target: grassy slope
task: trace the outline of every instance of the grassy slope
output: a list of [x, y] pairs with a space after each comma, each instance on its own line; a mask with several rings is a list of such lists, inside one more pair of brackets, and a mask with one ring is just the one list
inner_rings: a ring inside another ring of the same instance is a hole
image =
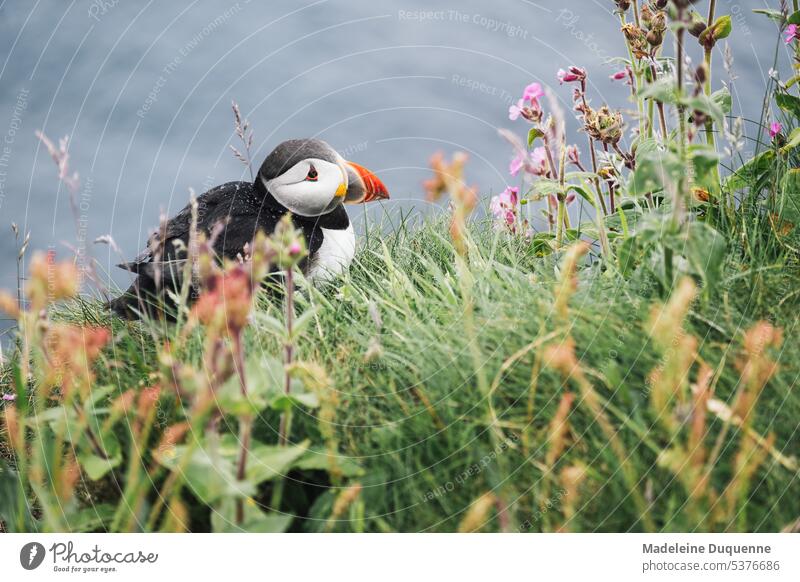
[[[563, 522], [559, 483], [546, 473], [547, 427], [566, 388], [559, 376], [547, 369], [531, 374], [539, 349], [533, 349], [506, 367], [491, 400], [503, 437], [512, 439], [510, 449], [498, 448], [498, 433], [489, 429], [490, 409], [473, 372], [475, 341], [483, 372], [491, 383], [510, 356], [558, 327], [552, 310], [556, 259], [536, 257], [526, 245], [477, 226], [471, 266], [477, 338], [465, 333], [464, 310], [445, 224], [430, 222], [411, 233], [403, 229], [392, 236], [369, 239], [347, 278], [331, 288], [303, 293], [297, 300], [300, 312], [316, 305], [316, 317], [299, 343], [299, 357], [322, 363], [335, 382], [340, 401], [334, 418], [341, 451], [355, 458], [366, 471], [361, 480], [365, 519], [360, 525], [345, 522], [339, 530], [455, 531], [472, 501], [492, 489], [508, 507], [509, 528], [533, 531], [552, 530]], [[665, 530], [705, 529], [687, 516], [685, 491], [670, 472], [657, 466], [657, 455], [670, 441], [648, 408], [647, 376], [661, 358], [649, 340], [643, 324], [657, 295], [651, 282], [636, 276], [632, 281], [591, 267], [582, 271], [579, 288], [571, 303], [569, 326], [577, 345], [577, 353], [597, 391], [610, 403], [607, 409], [624, 443], [656, 526]], [[798, 320], [797, 301], [778, 306], [779, 298], [797, 286], [797, 268], [768, 269], [752, 277], [735, 263], [726, 267], [727, 281], [712, 300], [695, 304], [687, 325], [700, 341], [700, 355], [713, 367], [727, 361], [716, 385], [716, 397], [728, 401], [739, 384], [735, 366], [743, 331], [760, 317], [769, 316], [786, 331], [778, 375], [767, 387], [757, 408], [755, 425], [760, 433], [776, 432], [776, 448], [795, 457], [799, 449], [800, 391], [796, 390], [800, 348], [794, 338]], [[578, 512], [568, 523], [572, 531], [624, 531], [644, 528], [616, 460], [603, 433], [578, 397], [570, 419], [573, 434], [557, 468], [584, 463], [589, 475], [570, 503]], [[800, 483], [797, 476], [768, 458], [754, 478], [745, 511], [730, 525], [733, 529], [775, 532], [800, 516]], [[152, 343], [122, 334], [116, 345], [114, 358], [127, 363], [105, 380], [128, 386], [145, 378], [153, 360]], [[257, 321], [249, 331], [250, 355], [260, 350], [275, 354], [279, 346], [272, 332]], [[723, 490], [739, 440], [734, 429], [724, 443], [714, 485]], [[300, 416], [294, 424], [294, 438], [318, 434], [318, 419]], [[323, 519], [330, 513], [331, 495], [322, 495], [311, 509], [311, 515]], [[261, 433], [273, 431], [276, 419], [262, 419]], [[320, 523], [309, 519], [299, 528], [313, 531]], [[74, 315], [83, 320], [95, 317], [88, 312]], [[486, 530], [499, 529], [496, 516]], [[554, 509], [542, 512], [549, 499]]]

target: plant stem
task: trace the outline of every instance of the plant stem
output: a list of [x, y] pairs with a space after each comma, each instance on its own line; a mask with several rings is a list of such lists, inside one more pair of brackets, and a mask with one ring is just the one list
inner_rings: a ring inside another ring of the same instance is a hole
[[[679, 135], [678, 144], [681, 163], [685, 164], [687, 144], [685, 107], [683, 103], [684, 89], [683, 77], [684, 73], [684, 37], [686, 29], [685, 24], [685, 9], [679, 6], [677, 15], [678, 27], [675, 33], [676, 37], [676, 84], [679, 102], [677, 107], [679, 127]], [[675, 199], [673, 203], [672, 222], [672, 227], [676, 229], [680, 224], [681, 211], [685, 189], [685, 175], [681, 173], [676, 186]], [[671, 263], [667, 267], [671, 272]], [[668, 257], [671, 259], [671, 252]]]
[[[289, 367], [293, 364], [294, 346], [293, 333], [294, 311], [294, 287], [293, 266], [287, 269], [285, 280], [285, 313], [286, 341], [284, 349], [284, 363], [285, 367], [284, 390], [284, 394], [290, 394], [291, 388], [291, 376], [289, 372]], [[282, 414], [279, 427], [278, 444], [283, 447], [288, 444], [289, 415], [288, 417], [288, 411]]]
[[[712, 47], [705, 48], [704, 60], [706, 71], [706, 79], [704, 85], [704, 94], [710, 98], [712, 87]], [[713, 120], [710, 115], [705, 125], [707, 144], [716, 152], [716, 143], [713, 124]], [[716, 0], [710, 0], [708, 16], [707, 22], [709, 27], [713, 24], [715, 16]], [[717, 163], [714, 168], [712, 175], [714, 186], [714, 190], [717, 190], [719, 185], [719, 168]]]
[[[252, 418], [248, 413], [240, 418], [239, 434], [240, 448], [240, 452], [238, 461], [237, 476], [237, 481], [244, 481], [246, 475], [247, 459], [251, 439], [252, 429]], [[236, 365], [240, 383], [240, 389], [244, 398], [247, 399], [247, 388], [242, 343], [241, 330], [233, 337], [233, 354]], [[235, 515], [235, 521], [237, 525], [243, 524], [244, 518], [244, 500], [240, 497], [236, 498]]]
[[[293, 362], [294, 350], [293, 328], [294, 322], [294, 285], [293, 266], [288, 266], [285, 277], [285, 317], [286, 339], [284, 349], [284, 363], [285, 367], [284, 388], [284, 394], [290, 394], [291, 388], [291, 377], [289, 369]], [[291, 406], [281, 414], [278, 435], [278, 446], [288, 446], [291, 424]], [[276, 480], [271, 499], [272, 510], [280, 510], [285, 480], [282, 477]]]

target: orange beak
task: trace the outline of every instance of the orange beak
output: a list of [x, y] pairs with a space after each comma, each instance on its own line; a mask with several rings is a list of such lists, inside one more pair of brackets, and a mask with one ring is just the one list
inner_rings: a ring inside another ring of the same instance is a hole
[[382, 182], [373, 172], [362, 166], [353, 162], [347, 161], [346, 163], [355, 173], [363, 183], [364, 189], [364, 196], [359, 200], [354, 200], [354, 202], [370, 202], [376, 200], [388, 199], [389, 195], [388, 191]]

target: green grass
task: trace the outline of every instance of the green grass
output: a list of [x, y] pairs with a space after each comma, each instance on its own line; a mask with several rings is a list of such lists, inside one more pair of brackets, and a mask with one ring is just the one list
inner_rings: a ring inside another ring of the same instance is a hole
[[[474, 501], [488, 491], [499, 500], [485, 516], [483, 530], [551, 531], [563, 525], [571, 531], [640, 531], [647, 528], [631, 492], [646, 500], [651, 527], [665, 531], [721, 530], [778, 531], [800, 518], [799, 474], [768, 455], [748, 484], [741, 504], [719, 524], [710, 519], [707, 511], [720, 509], [692, 501], [676, 475], [657, 461], [675, 435], [662, 428], [650, 404], [648, 376], [662, 358], [648, 336], [646, 322], [652, 306], [661, 300], [657, 285], [640, 270], [630, 279], [595, 264], [582, 268], [567, 320], [557, 318], [553, 308], [559, 256], [538, 257], [524, 240], [499, 234], [485, 224], [475, 224], [466, 287], [459, 279], [445, 222], [429, 221], [416, 228], [403, 227], [383, 237], [371, 232], [347, 276], [324, 289], [305, 289], [298, 294], [298, 313], [313, 310], [313, 318], [298, 341], [298, 359], [320, 363], [332, 379], [339, 398], [331, 426], [340, 451], [360, 465], [361, 500], [334, 525], [337, 531], [455, 531]], [[687, 330], [699, 340], [699, 358], [716, 371], [714, 397], [730, 404], [741, 383], [735, 363], [741, 359], [743, 332], [762, 317], [783, 328], [785, 341], [775, 357], [780, 369], [765, 388], [756, 408], [753, 428], [761, 435], [775, 434], [774, 450], [793, 458], [800, 450], [800, 392], [797, 388], [800, 350], [796, 340], [799, 296], [780, 301], [798, 286], [798, 266], [782, 259], [761, 268], [743, 265], [732, 248], [721, 284], [710, 297], [696, 300], [686, 320]], [[631, 487], [607, 438], [574, 384], [565, 385], [559, 374], [541, 365], [545, 344], [558, 344], [569, 334], [574, 338], [578, 358], [626, 450], [626, 463], [637, 479]], [[121, 390], [147, 382], [155, 360], [154, 341], [136, 325], [115, 321], [115, 344], [107, 356], [120, 364], [103, 371], [98, 381], [119, 385]], [[292, 529], [318, 531], [329, 517], [336, 492], [310, 474], [299, 472], [286, 487], [296, 490], [292, 507], [299, 516]], [[742, 441], [740, 432], [709, 416], [708, 449], [721, 432], [719, 454], [710, 483], [720, 493], [736, 471], [733, 462]], [[266, 317], [280, 318], [280, 307], [265, 300], [246, 335], [248, 357], [279, 354], [279, 342]], [[549, 424], [566, 390], [576, 393], [566, 448], [552, 469], [547, 466]], [[292, 438], [320, 440], [321, 419], [297, 411]], [[567, 467], [585, 467], [585, 478], [578, 489], [565, 494], [560, 470]], [[275, 442], [278, 416], [266, 415], [255, 427], [262, 440]], [[85, 303], [62, 316], [80, 321], [105, 320]], [[470, 289], [474, 328], [465, 314], [464, 288]], [[200, 337], [186, 357], [199, 360]], [[479, 373], [496, 389], [481, 390]], [[192, 526], [202, 530], [205, 517], [198, 516]]]

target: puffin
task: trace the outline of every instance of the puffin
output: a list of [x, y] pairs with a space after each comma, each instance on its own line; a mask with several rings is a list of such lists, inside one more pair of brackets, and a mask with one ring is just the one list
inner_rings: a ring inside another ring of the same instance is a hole
[[[308, 255], [300, 266], [313, 284], [328, 282], [345, 271], [354, 257], [356, 244], [354, 229], [343, 204], [356, 204], [389, 198], [387, 188], [375, 174], [361, 165], [346, 160], [329, 144], [319, 139], [288, 139], [279, 144], [264, 160], [253, 182], [235, 181], [216, 186], [197, 198], [197, 231], [213, 237], [213, 250], [219, 260], [240, 258], [259, 230], [271, 235], [283, 216], [289, 213], [295, 226], [305, 237]], [[134, 259], [116, 266], [136, 274], [136, 278], [127, 291], [107, 304], [117, 315], [129, 319], [166, 312], [163, 307], [171, 302], [168, 291], [179, 289], [188, 246], [192, 219], [192, 204], [190, 203], [177, 214], [163, 224], [148, 240], [147, 248]]]

